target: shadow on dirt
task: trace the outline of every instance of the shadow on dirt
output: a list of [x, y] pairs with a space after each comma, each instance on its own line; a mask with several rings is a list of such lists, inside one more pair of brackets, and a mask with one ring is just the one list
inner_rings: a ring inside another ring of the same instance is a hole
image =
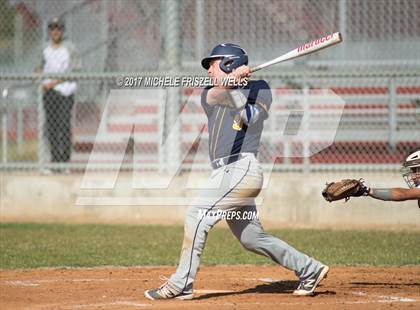
[[[240, 291], [234, 292], [230, 292], [212, 293], [199, 296], [194, 298], [194, 300], [198, 300], [211, 298], [228, 296], [232, 295], [253, 294], [290, 294], [299, 286], [299, 281], [280, 281], [276, 282], [257, 285], [257, 286]], [[336, 293], [332, 291], [320, 291], [316, 292], [314, 296], [319, 295], [335, 295]], [[318, 289], [323, 287], [321, 284]]]

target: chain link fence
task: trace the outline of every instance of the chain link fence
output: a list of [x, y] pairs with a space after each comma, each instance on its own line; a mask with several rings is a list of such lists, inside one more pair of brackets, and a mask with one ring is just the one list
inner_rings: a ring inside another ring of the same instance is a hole
[[[170, 75], [187, 76], [206, 75], [200, 65], [201, 58], [220, 42], [236, 42], [248, 51], [251, 66], [272, 59], [308, 41], [339, 30], [345, 41], [336, 47], [264, 70], [255, 76], [269, 81], [275, 99], [263, 133], [260, 159], [267, 167], [277, 157], [275, 169], [305, 171], [338, 169], [397, 170], [403, 157], [412, 149], [420, 147], [420, 2], [413, 0], [327, 0], [323, 1], [229, 0], [95, 1], [88, 0], [58, 1], [4, 0], [0, 4], [1, 169], [71, 170], [83, 172], [89, 162], [97, 164], [101, 169], [121, 164], [123, 169], [132, 169], [136, 163], [141, 163], [141, 169], [166, 170], [168, 166], [183, 163], [183, 169], [209, 169], [206, 124], [199, 98], [200, 90], [187, 88], [166, 88], [158, 95], [140, 91], [141, 101], [110, 102], [113, 92], [121, 90], [116, 81], [123, 76], [141, 77]], [[64, 36], [74, 44], [82, 65], [78, 71], [66, 70], [54, 73], [36, 73], [49, 39], [48, 23], [54, 16], [64, 21]], [[310, 102], [297, 108], [304, 114], [292, 114], [291, 101], [308, 102], [307, 94], [316, 89], [330, 89], [346, 103], [340, 113], [338, 129], [332, 144], [319, 137], [307, 140], [288, 140], [284, 131], [285, 116], [290, 130], [322, 131], [337, 108], [324, 103]], [[71, 108], [64, 112], [68, 105], [50, 112], [45, 106], [45, 81], [49, 78], [66, 80], [78, 83]], [[69, 130], [64, 125], [63, 114], [69, 114]], [[315, 122], [304, 123], [307, 112]], [[295, 97], [290, 97], [289, 89], [296, 89]]]

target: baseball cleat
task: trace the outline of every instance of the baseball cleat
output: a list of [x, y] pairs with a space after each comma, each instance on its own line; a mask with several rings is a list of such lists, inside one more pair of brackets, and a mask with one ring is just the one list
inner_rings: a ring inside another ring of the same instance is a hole
[[293, 293], [293, 295], [300, 296], [310, 296], [314, 295], [314, 292], [316, 288], [323, 279], [326, 278], [329, 270], [329, 266], [322, 266], [319, 271], [312, 276], [305, 280], [301, 281], [298, 287]]
[[155, 289], [147, 290], [144, 293], [145, 297], [151, 300], [177, 299], [184, 300], [188, 300], [193, 299], [193, 295], [192, 293], [188, 293], [180, 292], [180, 290], [168, 282], [163, 283], [160, 287]]

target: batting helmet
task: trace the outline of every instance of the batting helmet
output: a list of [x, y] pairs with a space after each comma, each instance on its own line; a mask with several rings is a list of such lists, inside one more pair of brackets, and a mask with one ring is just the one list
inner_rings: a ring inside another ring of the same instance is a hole
[[221, 59], [220, 66], [221, 70], [226, 73], [230, 73], [235, 69], [243, 65], [248, 65], [248, 56], [245, 50], [238, 45], [230, 43], [222, 43], [213, 48], [212, 52], [211, 52], [210, 56], [203, 58], [201, 62], [202, 66], [207, 70], [209, 69], [211, 60], [216, 59]]

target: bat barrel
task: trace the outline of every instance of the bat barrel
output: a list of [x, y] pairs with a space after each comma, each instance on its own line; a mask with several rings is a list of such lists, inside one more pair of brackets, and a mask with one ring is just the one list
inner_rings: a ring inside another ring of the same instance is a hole
[[342, 36], [340, 32], [334, 33], [312, 41], [308, 43], [304, 44], [293, 50], [279, 57], [267, 62], [253, 68], [251, 70], [252, 73], [272, 65], [297, 58], [306, 55], [310, 54], [342, 42], [343, 40]]

